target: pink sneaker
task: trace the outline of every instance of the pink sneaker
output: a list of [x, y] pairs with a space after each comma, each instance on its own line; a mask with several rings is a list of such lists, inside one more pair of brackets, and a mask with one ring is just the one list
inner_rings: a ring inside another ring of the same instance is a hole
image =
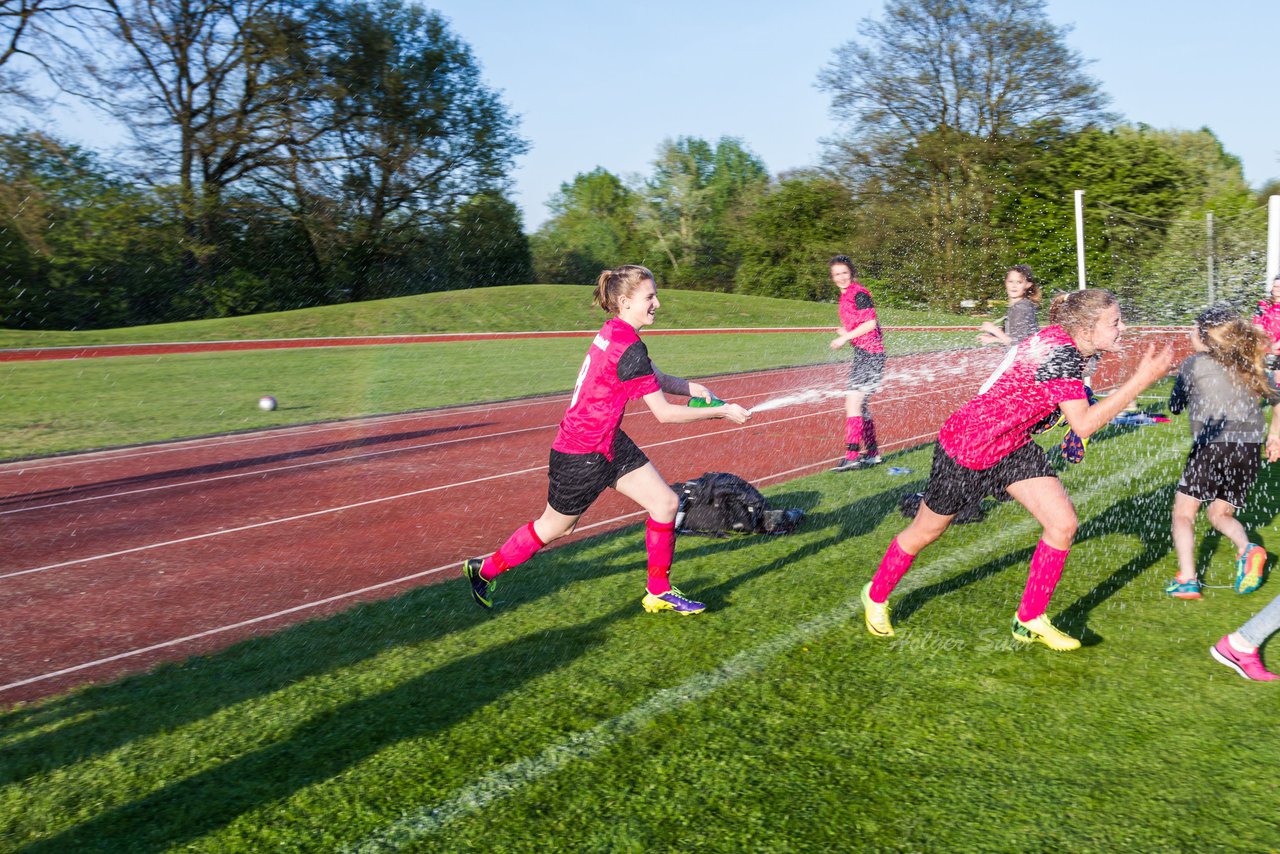
[[1244, 678], [1253, 681], [1272, 681], [1280, 679], [1280, 675], [1268, 671], [1263, 664], [1257, 652], [1245, 653], [1237, 651], [1231, 645], [1227, 636], [1223, 636], [1210, 651], [1214, 659], [1231, 668]]

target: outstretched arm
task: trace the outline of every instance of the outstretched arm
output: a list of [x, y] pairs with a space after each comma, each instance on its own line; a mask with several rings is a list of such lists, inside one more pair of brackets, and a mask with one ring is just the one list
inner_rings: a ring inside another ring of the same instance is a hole
[[1167, 344], [1158, 351], [1154, 343], [1149, 345], [1135, 372], [1118, 388], [1092, 406], [1084, 399], [1061, 402], [1060, 407], [1072, 430], [1082, 439], [1087, 439], [1117, 416], [1143, 391], [1166, 375], [1173, 366], [1173, 347]]
[[693, 398], [701, 398], [709, 403], [716, 397], [705, 385], [682, 378], [665, 374], [653, 365], [653, 372], [663, 392]]
[[700, 408], [694, 408], [673, 403], [668, 400], [661, 390], [646, 395], [642, 398], [659, 422], [666, 423], [691, 423], [697, 421], [724, 418], [739, 424], [745, 423], [750, 417], [751, 413], [740, 405], [729, 403], [719, 406]]

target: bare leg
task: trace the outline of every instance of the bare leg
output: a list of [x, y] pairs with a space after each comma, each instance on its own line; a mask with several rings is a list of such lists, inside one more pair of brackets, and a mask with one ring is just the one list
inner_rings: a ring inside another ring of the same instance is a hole
[[548, 504], [545, 508], [543, 514], [533, 523], [535, 532], [542, 543], [547, 544], [572, 532], [576, 527], [580, 515], [569, 516], [556, 511]]
[[668, 523], [674, 521], [679, 502], [678, 497], [657, 471], [651, 462], [644, 466], [625, 475], [616, 482], [615, 488], [618, 492], [634, 501], [647, 511], [654, 520], [661, 523]]
[[1076, 512], [1061, 482], [1055, 477], [1041, 477], [1020, 481], [1008, 487], [1008, 493], [1026, 508], [1043, 528], [1042, 538], [1045, 543], [1058, 550], [1070, 550], [1078, 525]]
[[1201, 502], [1183, 493], [1176, 493], [1172, 514], [1172, 537], [1178, 561], [1178, 570], [1177, 581], [1183, 583], [1196, 579], [1194, 547], [1194, 524]]
[[1237, 554], [1242, 553], [1250, 543], [1245, 529], [1235, 516], [1236, 508], [1221, 499], [1216, 499], [1207, 507], [1206, 514], [1213, 527], [1230, 540], [1236, 547]]
[[929, 508], [922, 500], [918, 511], [909, 526], [898, 535], [897, 540], [900, 548], [908, 554], [915, 556], [935, 541], [947, 530], [955, 516], [938, 514]]

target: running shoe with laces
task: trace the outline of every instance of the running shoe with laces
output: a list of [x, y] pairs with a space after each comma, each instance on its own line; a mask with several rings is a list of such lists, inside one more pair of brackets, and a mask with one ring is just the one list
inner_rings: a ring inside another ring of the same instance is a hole
[[834, 472], [843, 472], [864, 469], [880, 464], [883, 459], [878, 455], [873, 456], [861, 456], [853, 458], [847, 458], [830, 470]]
[[1012, 624], [1012, 635], [1015, 640], [1025, 644], [1040, 643], [1052, 649], [1059, 651], [1069, 651], [1077, 649], [1081, 646], [1080, 641], [1061, 632], [1043, 615], [1024, 621], [1020, 620], [1015, 614]]
[[684, 615], [692, 615], [702, 613], [705, 609], [705, 605], [687, 597], [675, 587], [671, 587], [668, 591], [658, 594], [647, 593], [641, 602], [645, 612], [654, 613], [667, 610]]
[[464, 575], [470, 583], [472, 596], [476, 603], [486, 609], [492, 609], [492, 593], [496, 586], [496, 580], [487, 580], [482, 577], [480, 572], [484, 562], [484, 558], [474, 558], [464, 561], [463, 568]]
[[871, 582], [868, 582], [861, 591], [861, 601], [864, 611], [864, 617], [867, 629], [873, 635], [880, 637], [889, 637], [894, 636], [895, 632], [890, 619], [890, 607], [887, 603], [878, 603], [870, 598]]
[[1246, 594], [1255, 591], [1262, 583], [1267, 557], [1265, 550], [1257, 545], [1249, 543], [1237, 559], [1236, 566], [1235, 589], [1237, 593]]
[[1201, 590], [1202, 584], [1198, 579], [1194, 579], [1184, 582], [1178, 581], [1176, 578], [1165, 587], [1165, 592], [1171, 596], [1176, 598], [1190, 600], [1202, 599]]
[[1228, 636], [1224, 636], [1210, 650], [1211, 656], [1219, 662], [1231, 668], [1244, 678], [1253, 681], [1272, 681], [1280, 679], [1280, 675], [1268, 671], [1263, 664], [1257, 651], [1247, 653], [1238, 651], [1230, 644]]

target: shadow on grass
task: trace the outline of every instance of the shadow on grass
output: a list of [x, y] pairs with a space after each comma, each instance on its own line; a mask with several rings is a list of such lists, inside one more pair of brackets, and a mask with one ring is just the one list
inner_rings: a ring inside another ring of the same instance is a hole
[[154, 852], [179, 847], [225, 826], [247, 811], [285, 799], [312, 785], [323, 783], [392, 745], [405, 740], [426, 737], [454, 727], [477, 710], [518, 689], [524, 682], [565, 666], [603, 642], [605, 625], [633, 613], [631, 608], [601, 615], [588, 623], [532, 633], [511, 642], [457, 660], [377, 694], [325, 711], [267, 746], [206, 769], [121, 806], [105, 810], [85, 822], [24, 849], [29, 852], [61, 852], [99, 850]]
[[[103, 685], [88, 686], [66, 695], [0, 712], [0, 786], [104, 754], [139, 738], [176, 729], [234, 705], [284, 689], [299, 681], [358, 664], [392, 648], [437, 640], [502, 614], [500, 610], [543, 596], [572, 581], [635, 569], [613, 558], [636, 549], [635, 531], [624, 529], [557, 549], [555, 572], [538, 573], [521, 595], [502, 602], [494, 613], [476, 608], [461, 578], [423, 587], [387, 600], [361, 604], [336, 615], [292, 626], [266, 636], [245, 640], [217, 653], [168, 664]], [[587, 547], [592, 547], [592, 559], [576, 557]], [[601, 571], [601, 556], [609, 569]]]
[[[183, 779], [123, 805], [107, 809], [57, 835], [31, 844], [23, 850], [34, 852], [98, 850], [159, 851], [185, 846], [256, 808], [285, 800], [306, 788], [329, 780], [394, 744], [444, 732], [536, 678], [565, 667], [604, 642], [610, 624], [637, 618], [639, 601], [629, 600], [618, 608], [578, 625], [529, 632], [511, 642], [456, 660], [383, 691], [325, 711], [266, 746]], [[189, 665], [169, 668], [102, 689], [91, 689], [62, 702], [65, 715], [97, 705], [99, 716], [26, 741], [21, 747], [32, 770], [48, 770], [50, 760], [63, 764], [213, 712], [239, 699], [277, 689], [308, 675], [354, 663], [390, 646], [422, 642], [485, 619], [462, 589], [444, 591], [437, 585], [386, 602], [372, 604], [321, 622], [301, 626]], [[643, 555], [633, 528], [592, 540], [591, 558], [566, 559], [579, 544], [564, 549], [551, 572], [531, 572], [512, 589], [507, 608], [541, 598], [570, 583], [643, 569]], [[767, 563], [747, 562], [745, 570], [697, 592], [710, 603], [725, 603], [736, 588], [844, 539], [847, 531], [874, 528], [873, 517], [897, 506], [896, 490], [815, 517], [815, 523], [835, 525], [830, 536]], [[48, 756], [75, 726], [83, 728], [78, 755]], [[735, 551], [760, 541], [760, 537], [711, 541], [706, 552]], [[772, 499], [794, 506], [817, 503], [817, 493], [788, 493]], [[236, 671], [254, 662], [258, 663], [252, 688], [238, 684]], [[637, 561], [615, 559], [622, 553], [635, 551]], [[301, 668], [292, 662], [309, 658], [313, 664]], [[137, 721], [145, 706], [151, 714]], [[601, 562], [601, 539], [607, 553]]]

